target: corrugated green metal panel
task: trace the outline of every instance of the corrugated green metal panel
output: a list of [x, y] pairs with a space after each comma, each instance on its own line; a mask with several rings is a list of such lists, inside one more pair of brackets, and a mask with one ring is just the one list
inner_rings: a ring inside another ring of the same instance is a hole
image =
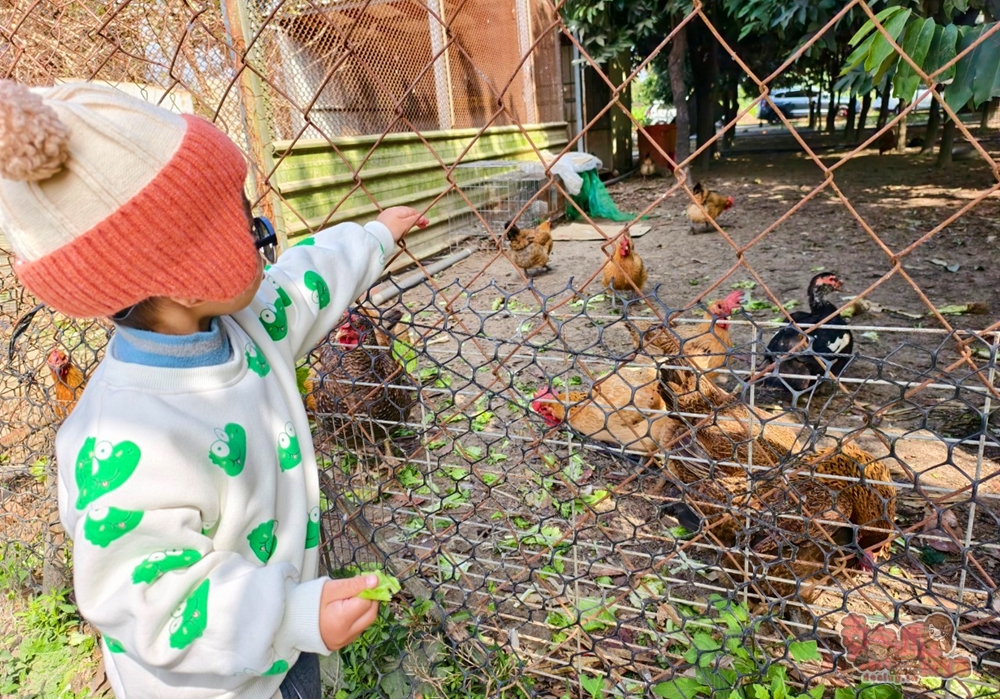
[[[280, 161], [271, 182], [277, 187], [284, 202], [283, 218], [289, 238], [293, 239], [313, 229], [345, 220], [367, 220], [377, 211], [372, 198], [384, 206], [403, 204], [424, 208], [448, 188], [441, 162], [450, 165], [461, 156], [463, 162], [494, 159], [517, 160], [535, 160], [534, 149], [558, 152], [568, 143], [566, 123], [529, 126], [526, 136], [518, 127], [497, 127], [486, 131], [477, 139], [478, 130], [469, 129], [424, 133], [422, 139], [414, 134], [389, 134], [376, 145], [377, 137], [347, 138], [291, 143], [279, 142], [273, 145], [276, 161]], [[423, 231], [414, 232], [411, 242], [416, 248], [444, 234], [449, 216], [454, 209], [466, 206], [459, 197], [452, 195], [440, 201], [429, 212], [432, 225]], [[356, 168], [364, 163], [356, 178], [350, 167]]]
[[413, 134], [408, 141], [384, 141], [372, 150], [374, 144], [335, 140], [331, 144], [323, 141], [327, 148], [318, 150], [311, 141], [305, 146], [296, 145], [290, 151], [275, 143], [275, 158], [283, 158], [272, 181], [280, 184], [282, 191], [312, 186], [315, 180], [328, 177], [352, 179], [354, 170], [361, 166], [361, 177], [376, 177], [391, 174], [399, 168], [421, 165], [431, 168], [440, 168], [439, 160], [451, 165], [461, 157], [463, 162], [504, 157], [515, 154], [533, 155], [532, 144], [539, 150], [561, 146], [567, 142], [565, 124], [538, 127], [528, 131], [527, 136], [531, 142], [519, 131], [499, 130], [495, 132], [487, 131], [478, 141], [469, 136], [420, 140]]

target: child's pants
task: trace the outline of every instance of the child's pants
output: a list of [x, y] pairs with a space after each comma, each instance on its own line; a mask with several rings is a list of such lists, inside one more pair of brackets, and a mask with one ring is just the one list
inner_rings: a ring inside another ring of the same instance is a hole
[[302, 653], [295, 664], [287, 674], [279, 689], [281, 699], [322, 699], [322, 690], [319, 660], [317, 654]]

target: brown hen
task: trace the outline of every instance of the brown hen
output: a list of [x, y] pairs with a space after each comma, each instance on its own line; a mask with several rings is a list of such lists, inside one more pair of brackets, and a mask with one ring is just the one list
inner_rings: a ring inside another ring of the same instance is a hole
[[[663, 367], [660, 374], [665, 396], [680, 395], [688, 411], [703, 414], [729, 415], [751, 426], [754, 466], [778, 466], [776, 474], [753, 473], [749, 482], [730, 473], [715, 479], [704, 467], [687, 462], [679, 467], [671, 463], [671, 474], [681, 483], [684, 494], [681, 505], [694, 507], [723, 546], [750, 547], [750, 573], [755, 577], [769, 575], [787, 579], [807, 582], [798, 592], [794, 584], [776, 580], [763, 583], [765, 594], [785, 597], [798, 593], [807, 602], [819, 594], [814, 585], [832, 572], [843, 571], [852, 559], [864, 569], [873, 566], [872, 558], [884, 556], [893, 538], [896, 494], [888, 467], [852, 443], [844, 443], [831, 453], [805, 454], [796, 450], [797, 430], [774, 423], [774, 415], [745, 405], [704, 378], [696, 378], [693, 372]], [[716, 455], [701, 448], [701, 439], [693, 442], [681, 435], [679, 442], [693, 453], [712, 460]], [[732, 559], [741, 570], [745, 563], [738, 556]], [[870, 556], [865, 549], [876, 549]]]
[[668, 324], [651, 327], [648, 322], [631, 320], [625, 323], [637, 350], [646, 351], [652, 354], [683, 355], [696, 367], [706, 373], [707, 378], [715, 378], [718, 369], [726, 363], [729, 351], [733, 346], [728, 318], [739, 309], [743, 301], [743, 292], [735, 291], [722, 300], [710, 303], [703, 322], [698, 324], [679, 324], [672, 322]]
[[408, 422], [417, 397], [409, 376], [392, 352], [393, 340], [389, 333], [402, 317], [402, 311], [392, 309], [380, 317], [379, 312], [363, 308], [349, 310], [345, 321], [319, 344], [315, 371], [306, 381], [307, 392], [306, 406], [320, 424], [332, 431], [334, 438], [353, 448], [383, 440], [393, 426]]
[[521, 268], [527, 273], [532, 269], [540, 268], [547, 271], [549, 257], [552, 251], [553, 243], [549, 221], [544, 221], [535, 228], [520, 229], [512, 222], [508, 221], [505, 225], [510, 249], [510, 258], [515, 265]]
[[[583, 436], [649, 454], [671, 449], [682, 455], [690, 446], [674, 447], [679, 436], [689, 432], [701, 451], [715, 461], [726, 462], [718, 465], [718, 472], [696, 472], [698, 467], [685, 463], [675, 468], [691, 475], [686, 478], [691, 481], [723, 475], [744, 474], [743, 468], [733, 462], [746, 463], [751, 456], [749, 446], [765, 429], [759, 416], [737, 403], [731, 406], [720, 407], [728, 395], [709, 381], [704, 380], [704, 386], [697, 387], [686, 378], [664, 383], [663, 371], [654, 363], [642, 364], [625, 365], [596, 382], [590, 390], [558, 394], [545, 387], [534, 395], [531, 407], [551, 428], [564, 423]], [[769, 434], [770, 441], [778, 445], [785, 436], [788, 445], [774, 446], [765, 440], [754, 451], [754, 462], [773, 467], [794, 444], [795, 436], [790, 432]], [[709, 416], [703, 425], [698, 418], [685, 416], [691, 412]], [[712, 392], [713, 402], [705, 398], [703, 392]], [[693, 378], [693, 371], [677, 372]], [[680, 357], [670, 361], [686, 361]]]
[[696, 203], [691, 203], [687, 208], [686, 212], [691, 224], [690, 233], [707, 232], [713, 230], [712, 222], [716, 220], [720, 214], [734, 206], [734, 197], [722, 195], [705, 188], [699, 181], [692, 190]]
[[[819, 454], [783, 467], [783, 471], [792, 473], [768, 482], [755, 483], [756, 516], [747, 532], [755, 556], [751, 557], [752, 572], [780, 577], [782, 581], [768, 580], [769, 594], [787, 597], [797, 594], [805, 601], [813, 601], [820, 591], [814, 586], [830, 575], [843, 571], [851, 562], [862, 569], [872, 570], [875, 559], [885, 555], [895, 535], [894, 525], [896, 493], [888, 467], [853, 444], [846, 442], [829, 455]], [[798, 593], [795, 583], [786, 580], [804, 582]]]
[[631, 295], [637, 291], [641, 293], [646, 283], [648, 274], [641, 256], [635, 251], [631, 237], [626, 231], [621, 237], [615, 246], [615, 250], [612, 256], [604, 266], [602, 280], [604, 287], [609, 290], [613, 299], [620, 292], [626, 292]]
[[662, 413], [666, 406], [658, 387], [655, 367], [625, 366], [597, 382], [589, 392], [577, 391], [557, 394], [548, 388], [540, 389], [533, 397], [531, 408], [551, 427], [566, 424], [582, 436], [602, 442], [618, 445], [648, 454], [653, 454], [672, 441], [673, 431], [678, 425], [676, 420]]
[[58, 419], [65, 419], [73, 409], [83, 392], [86, 380], [82, 370], [75, 365], [66, 353], [56, 348], [51, 350], [47, 358], [47, 364], [53, 378], [55, 400], [53, 406], [54, 411]]

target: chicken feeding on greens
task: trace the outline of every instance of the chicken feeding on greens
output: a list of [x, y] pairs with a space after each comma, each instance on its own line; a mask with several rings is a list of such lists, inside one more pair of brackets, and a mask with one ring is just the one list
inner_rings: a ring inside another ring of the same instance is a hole
[[[828, 453], [799, 447], [797, 428], [775, 422], [777, 416], [751, 406], [699, 374], [684, 357], [669, 357], [652, 364], [625, 365], [587, 390], [560, 395], [545, 387], [535, 394], [530, 407], [551, 427], [564, 425], [584, 437], [652, 455], [659, 453], [665, 458], [664, 474], [679, 490], [675, 502], [664, 509], [673, 513], [686, 528], [708, 531], [723, 546], [749, 552], [744, 562], [742, 553], [731, 550], [728, 568], [748, 568], [752, 580], [768, 594], [786, 597], [799, 593], [806, 602], [815, 597], [826, 578], [844, 576], [851, 567], [871, 569], [875, 557], [885, 555], [894, 536], [896, 492], [887, 466], [851, 443], [841, 444]], [[801, 587], [779, 580], [763, 580], [767, 576], [803, 581]]]
[[63, 419], [68, 416], [76, 404], [83, 392], [86, 380], [85, 376], [80, 368], [74, 364], [65, 351], [54, 347], [49, 353], [47, 359], [47, 364], [54, 382], [54, 412], [59, 419]]

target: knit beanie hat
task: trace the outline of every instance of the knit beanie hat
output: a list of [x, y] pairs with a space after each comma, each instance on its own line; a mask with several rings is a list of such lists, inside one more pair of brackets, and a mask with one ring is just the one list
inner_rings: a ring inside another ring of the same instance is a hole
[[14, 269], [22, 284], [56, 310], [75, 317], [109, 316], [151, 296], [170, 296], [216, 301], [230, 300], [248, 288], [261, 273], [243, 202], [243, 187], [248, 166], [240, 150], [223, 132], [201, 117], [175, 114], [107, 86], [81, 82], [31, 90], [9, 81], [0, 81], [0, 232], [8, 240], [16, 259]]

